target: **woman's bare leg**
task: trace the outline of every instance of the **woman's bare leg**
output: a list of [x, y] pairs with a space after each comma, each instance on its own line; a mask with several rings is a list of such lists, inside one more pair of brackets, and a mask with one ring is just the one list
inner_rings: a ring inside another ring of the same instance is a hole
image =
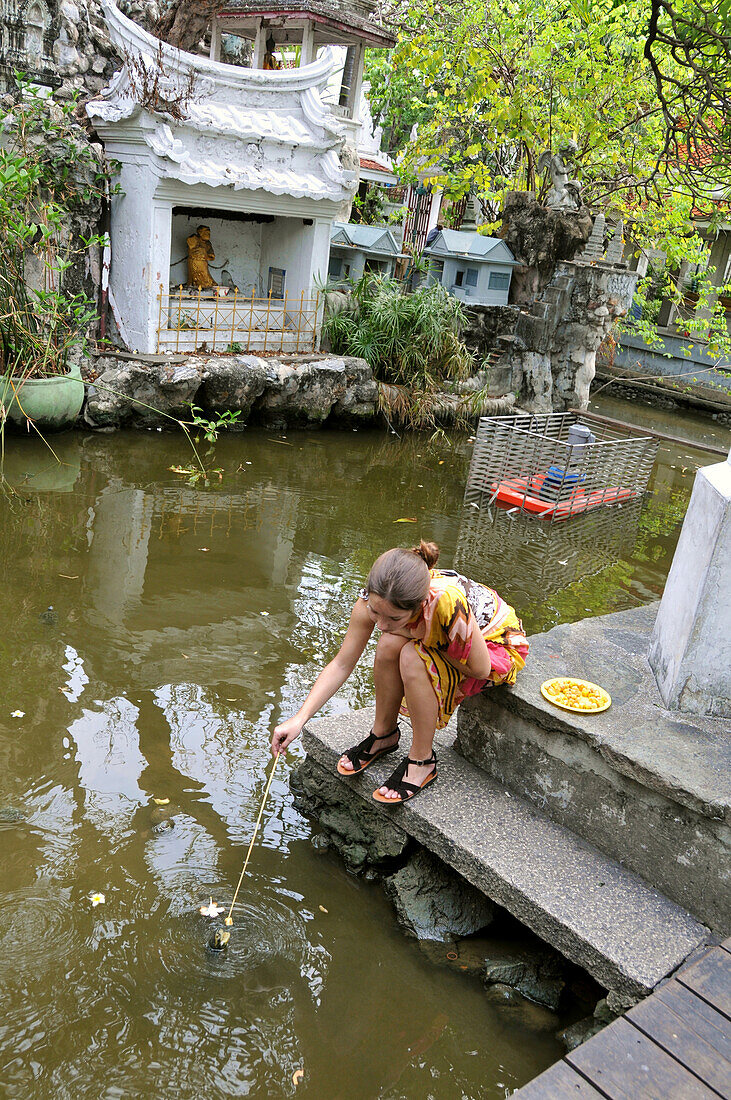
[[[376, 713], [372, 732], [379, 738], [395, 729], [400, 706], [404, 696], [404, 686], [401, 676], [399, 665], [400, 652], [409, 640], [397, 635], [383, 633], [378, 639], [374, 664], [374, 681], [376, 700]], [[378, 741], [373, 751], [389, 748], [397, 742], [395, 737]], [[345, 770], [353, 770], [353, 766], [348, 757], [344, 756], [339, 760]]]
[[[399, 669], [412, 726], [412, 742], [409, 756], [414, 760], [428, 759], [432, 752], [438, 714], [438, 704], [436, 695], [425, 665], [412, 642], [408, 642], [401, 650], [399, 657]], [[434, 765], [418, 766], [410, 765], [404, 776], [404, 781], [420, 785], [434, 769]], [[398, 797], [397, 792], [384, 786], [378, 789], [382, 795], [394, 798]]]

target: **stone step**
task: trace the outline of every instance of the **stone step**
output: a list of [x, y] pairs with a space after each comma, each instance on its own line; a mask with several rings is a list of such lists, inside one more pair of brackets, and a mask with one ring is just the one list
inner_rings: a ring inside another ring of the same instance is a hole
[[[683, 910], [628, 870], [503, 787], [452, 749], [452, 732], [438, 732], [439, 779], [406, 806], [382, 807], [370, 797], [393, 768], [396, 755], [371, 766], [361, 776], [342, 780], [362, 813], [364, 801], [375, 814], [392, 816], [395, 827], [405, 831], [569, 959], [586, 969], [598, 982], [630, 1001], [649, 992], [707, 938], [707, 930]], [[368, 735], [375, 713], [369, 708], [310, 722], [303, 733], [307, 756], [332, 773], [343, 750]]]
[[[489, 691], [466, 701], [458, 710], [457, 750], [513, 792], [532, 801], [543, 814], [564, 825], [614, 859], [619, 860], [720, 935], [731, 933], [729, 877], [731, 864], [731, 721], [666, 711], [646, 657], [657, 605], [649, 606], [560, 626], [532, 638], [529, 659], [514, 688]], [[561, 710], [543, 698], [539, 688], [546, 679], [567, 675], [593, 681], [609, 690], [613, 705], [603, 714], [585, 715]]]

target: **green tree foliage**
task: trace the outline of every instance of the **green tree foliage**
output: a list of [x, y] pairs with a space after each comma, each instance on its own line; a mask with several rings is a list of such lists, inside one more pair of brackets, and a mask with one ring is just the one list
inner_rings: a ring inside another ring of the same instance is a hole
[[[76, 241], [70, 222], [74, 215], [87, 210], [89, 224], [96, 223], [107, 183], [104, 166], [75, 120], [75, 104], [50, 104], [19, 77], [18, 101], [0, 109], [0, 366], [0, 374], [18, 378], [43, 377], [66, 373], [70, 353], [84, 344], [89, 327], [96, 319], [96, 305], [78, 284], [77, 267], [103, 242], [95, 233]], [[6, 403], [8, 381], [0, 387], [0, 403]]]
[[716, 197], [720, 188], [728, 188], [731, 181], [731, 0], [650, 0], [650, 16], [644, 55], [650, 67], [665, 122], [665, 141], [659, 160], [668, 159], [692, 190]]
[[[708, 198], [730, 193], [731, 165], [718, 156], [684, 156], [681, 84], [703, 80], [671, 46], [656, 37], [652, 48], [666, 82], [666, 103], [658, 95], [657, 80], [646, 55], [650, 9], [644, 0], [505, 0], [487, 5], [481, 0], [406, 0], [390, 12], [401, 34], [392, 54], [369, 61], [373, 113], [396, 142], [402, 143], [402, 172], [444, 189], [450, 199], [471, 192], [480, 196], [488, 228], [499, 220], [502, 196], [506, 189], [533, 190], [541, 201], [552, 184], [548, 173], [537, 168], [542, 152], [576, 140], [575, 169], [586, 204], [624, 218], [635, 247], [662, 251], [667, 258], [662, 289], [679, 297], [683, 292], [669, 278], [682, 259], [692, 265], [703, 261], [704, 243], [691, 227], [691, 215], [701, 202], [713, 229], [725, 209]], [[689, 321], [689, 330], [709, 334], [712, 347], [725, 348], [725, 325], [720, 306], [714, 310], [715, 293], [707, 278], [699, 290], [702, 319]], [[724, 45], [717, 41], [717, 91], [706, 100], [704, 139], [707, 145], [728, 126], [719, 89]], [[415, 139], [408, 140], [407, 127], [419, 123]], [[675, 141], [668, 140], [669, 125], [675, 125]], [[677, 0], [689, 7], [697, 0]], [[676, 113], [669, 119], [668, 102]]]

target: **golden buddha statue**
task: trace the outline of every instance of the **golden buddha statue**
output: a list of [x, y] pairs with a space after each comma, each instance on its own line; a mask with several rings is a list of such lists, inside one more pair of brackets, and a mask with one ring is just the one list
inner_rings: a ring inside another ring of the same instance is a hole
[[216, 258], [210, 239], [210, 228], [206, 226], [199, 226], [195, 233], [187, 237], [188, 257], [188, 285], [201, 289], [208, 289], [218, 285], [209, 273], [208, 262]]
[[274, 39], [271, 35], [266, 41], [266, 51], [263, 60], [263, 69], [270, 71], [280, 70], [282, 67], [281, 63], [275, 56], [274, 51], [276, 44]]

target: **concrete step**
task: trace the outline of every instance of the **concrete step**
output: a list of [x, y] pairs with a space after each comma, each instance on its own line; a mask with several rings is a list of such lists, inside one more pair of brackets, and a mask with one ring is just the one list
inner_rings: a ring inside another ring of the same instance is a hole
[[[602, 985], [631, 1000], [649, 992], [707, 938], [707, 930], [683, 910], [628, 870], [503, 787], [452, 749], [452, 732], [438, 732], [439, 779], [419, 796], [401, 807], [382, 807], [370, 797], [394, 767], [396, 755], [369, 767], [361, 776], [341, 780], [356, 800], [366, 802], [375, 814], [391, 816], [395, 827], [409, 834], [556, 949], [592, 974]], [[375, 713], [369, 708], [310, 722], [304, 732], [304, 745], [308, 756], [332, 773], [343, 750], [368, 735]]]
[[[514, 688], [492, 690], [466, 701], [459, 709], [456, 748], [472, 762], [515, 793], [532, 801], [544, 813], [625, 865], [721, 935], [731, 933], [731, 721], [665, 711], [646, 654], [657, 605], [650, 606], [561, 626], [532, 638], [529, 659]], [[603, 714], [583, 715], [561, 710], [543, 698], [539, 687], [545, 680], [565, 674], [598, 683], [612, 694], [612, 706]]]

